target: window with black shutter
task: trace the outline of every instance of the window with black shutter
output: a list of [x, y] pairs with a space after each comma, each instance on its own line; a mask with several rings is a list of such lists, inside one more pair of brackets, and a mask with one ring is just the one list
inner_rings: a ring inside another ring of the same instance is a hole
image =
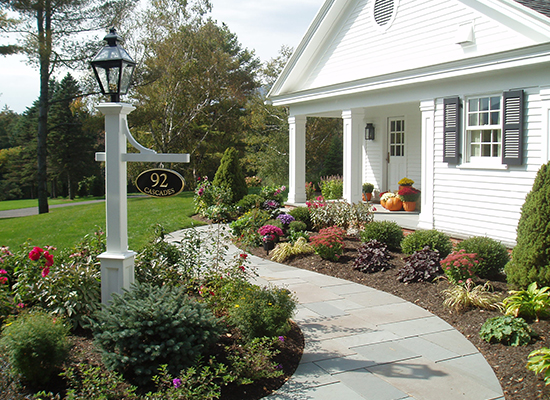
[[504, 108], [503, 135], [503, 146], [502, 163], [509, 165], [523, 165], [523, 140], [524, 94], [522, 90], [512, 91], [504, 92], [503, 97]]
[[460, 161], [460, 133], [461, 135], [460, 126], [460, 97], [454, 97], [445, 99], [444, 100], [444, 152], [443, 161], [452, 164], [458, 164]]

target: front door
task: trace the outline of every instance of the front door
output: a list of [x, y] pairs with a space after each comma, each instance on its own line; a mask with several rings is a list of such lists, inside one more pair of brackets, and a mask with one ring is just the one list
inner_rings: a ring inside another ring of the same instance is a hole
[[388, 119], [388, 152], [387, 156], [388, 170], [387, 178], [388, 177], [387, 187], [389, 191], [394, 191], [398, 189], [398, 181], [405, 177], [406, 177], [407, 168], [406, 151], [405, 121], [403, 117], [392, 117]]

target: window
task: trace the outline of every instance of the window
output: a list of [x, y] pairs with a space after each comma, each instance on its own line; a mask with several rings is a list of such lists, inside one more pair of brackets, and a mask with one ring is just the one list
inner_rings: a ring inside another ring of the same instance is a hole
[[501, 122], [501, 96], [492, 96], [490, 97], [471, 98], [467, 100], [466, 123], [466, 131], [467, 137], [466, 141], [467, 149], [467, 161], [471, 162], [478, 157], [486, 157], [501, 158], [502, 137]]
[[[469, 98], [465, 100], [465, 111], [460, 97], [446, 98], [443, 103], [444, 124], [443, 161], [451, 164], [492, 165], [499, 163], [510, 165], [521, 165], [523, 161], [523, 116], [524, 94], [522, 90], [504, 92], [502, 95], [489, 95], [481, 97]], [[461, 128], [461, 121], [464, 121], [464, 132]], [[462, 150], [466, 153], [463, 158]], [[463, 110], [465, 115], [461, 116]]]

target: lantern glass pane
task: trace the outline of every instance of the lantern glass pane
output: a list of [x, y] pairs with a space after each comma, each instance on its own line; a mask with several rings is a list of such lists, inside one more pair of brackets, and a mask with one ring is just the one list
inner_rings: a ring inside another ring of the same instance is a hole
[[123, 65], [121, 81], [120, 85], [120, 94], [126, 94], [128, 91], [131, 82], [132, 74], [133, 76], [134, 65], [124, 63]]

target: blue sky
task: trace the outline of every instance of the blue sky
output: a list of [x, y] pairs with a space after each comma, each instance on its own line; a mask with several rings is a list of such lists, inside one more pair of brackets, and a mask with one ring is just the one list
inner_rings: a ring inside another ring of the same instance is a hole
[[[255, 50], [257, 56], [263, 61], [267, 61], [277, 56], [278, 52], [283, 44], [295, 48], [308, 28], [324, 0], [212, 0], [213, 6], [212, 15], [219, 23], [223, 22], [227, 24], [230, 30], [236, 34], [243, 47]], [[21, 113], [37, 99], [39, 91], [39, 80], [38, 71], [26, 65], [24, 57], [14, 56], [0, 57], [0, 108], [3, 109], [5, 105], [17, 113]]]

